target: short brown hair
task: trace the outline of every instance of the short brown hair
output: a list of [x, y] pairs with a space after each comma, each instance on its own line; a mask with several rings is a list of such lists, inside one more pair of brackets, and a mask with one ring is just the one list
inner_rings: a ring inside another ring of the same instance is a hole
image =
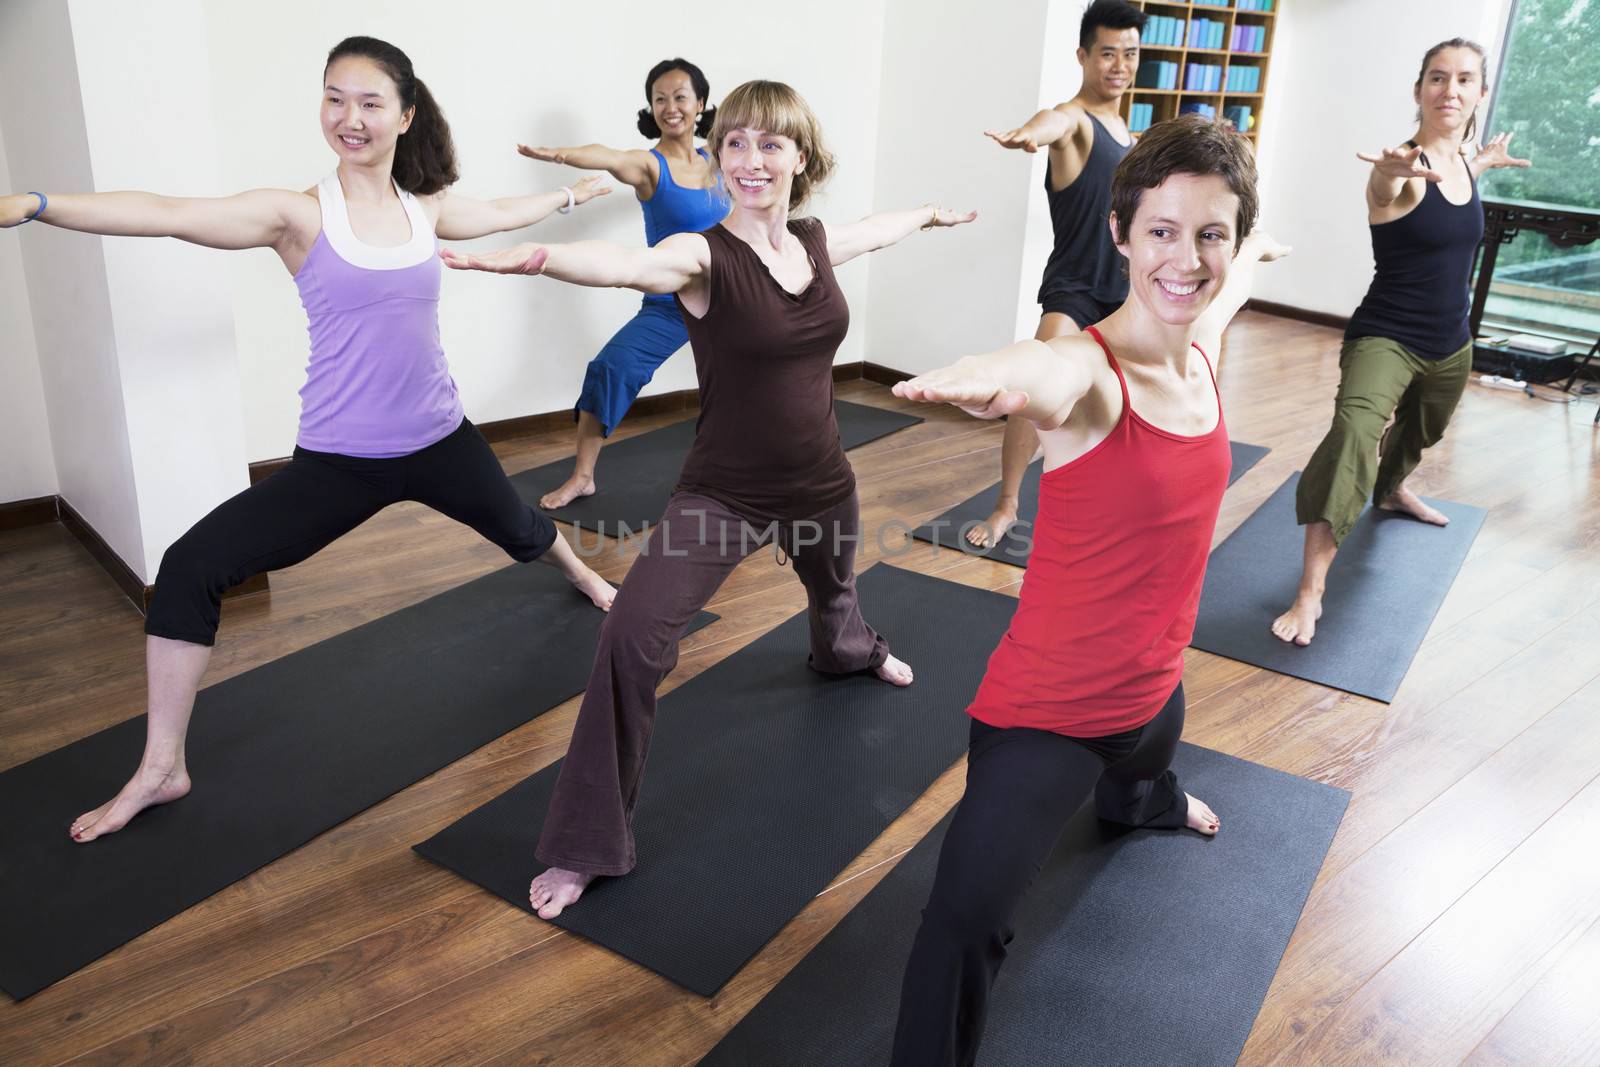
[[720, 169], [720, 149], [728, 132], [737, 129], [754, 129], [787, 137], [794, 141], [805, 160], [805, 170], [794, 176], [789, 199], [790, 211], [796, 210], [829, 179], [836, 165], [835, 157], [827, 150], [819, 122], [804, 99], [793, 88], [781, 82], [757, 80], [743, 83], [726, 95], [718, 108], [708, 140], [710, 149]]
[[1197, 114], [1188, 114], [1151, 126], [1119, 164], [1113, 176], [1111, 206], [1116, 218], [1116, 238], [1119, 245], [1128, 243], [1130, 229], [1144, 192], [1158, 187], [1174, 174], [1215, 175], [1222, 177], [1239, 200], [1235, 241], [1235, 249], [1254, 227], [1258, 216], [1257, 172], [1251, 148], [1245, 138], [1226, 125]]

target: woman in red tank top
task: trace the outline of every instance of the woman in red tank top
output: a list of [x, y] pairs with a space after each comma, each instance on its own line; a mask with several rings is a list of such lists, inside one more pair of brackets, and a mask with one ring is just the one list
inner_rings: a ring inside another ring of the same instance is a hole
[[1212, 365], [1224, 327], [1247, 297], [1254, 264], [1288, 251], [1252, 230], [1257, 210], [1254, 163], [1244, 139], [1218, 123], [1187, 117], [1151, 128], [1120, 165], [1113, 180], [1111, 228], [1118, 249], [1128, 261], [1130, 298], [1086, 335], [1023, 342], [902, 383], [893, 390], [907, 399], [954, 404], [981, 418], [1013, 415], [1037, 424], [1046, 457], [1032, 553], [1014, 622], [993, 654], [973, 704], [967, 787], [943, 844], [937, 874], [905, 975], [893, 1063], [923, 1065], [973, 1062], [981, 1038], [990, 987], [1006, 954], [1012, 913], [1072, 814], [1092, 792], [1099, 816], [1128, 826], [1217, 832], [1219, 821], [1210, 808], [1184, 793], [1170, 767], [1183, 724], [1182, 669], [1219, 506], [1230, 473], [1230, 452]]

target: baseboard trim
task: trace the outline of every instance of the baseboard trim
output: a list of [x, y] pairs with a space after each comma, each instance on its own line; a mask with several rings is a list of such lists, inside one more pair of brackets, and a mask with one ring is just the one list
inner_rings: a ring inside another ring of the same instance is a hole
[[1348, 325], [1350, 317], [1336, 315], [1263, 300], [1251, 299], [1245, 304], [1245, 310], [1249, 310], [1309, 323], [1344, 330]]
[[[89, 553], [142, 615], [146, 614], [155, 588], [146, 584], [76, 509], [60, 495], [51, 496], [0, 504], [0, 531], [16, 529], [58, 521]], [[271, 590], [268, 574], [259, 574], [223, 593], [225, 599]]]
[[867, 362], [862, 365], [862, 378], [888, 387], [910, 379], [916, 375], [873, 363]]
[[0, 504], [0, 531], [10, 530], [59, 521], [59, 496], [52, 495], [43, 497], [20, 500]]
[[146, 613], [153, 587], [147, 587], [142, 580], [67, 500], [58, 497], [61, 523], [83, 546], [142, 614]]

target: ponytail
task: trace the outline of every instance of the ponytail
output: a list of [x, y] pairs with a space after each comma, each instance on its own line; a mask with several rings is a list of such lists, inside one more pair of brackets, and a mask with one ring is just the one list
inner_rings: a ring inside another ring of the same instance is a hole
[[357, 36], [344, 39], [329, 52], [325, 69], [341, 57], [358, 56], [374, 61], [397, 86], [402, 111], [414, 109], [410, 127], [398, 138], [393, 165], [393, 178], [400, 188], [415, 195], [433, 195], [457, 182], [459, 175], [449, 126], [432, 94], [414, 72], [410, 59], [399, 48], [376, 38]]

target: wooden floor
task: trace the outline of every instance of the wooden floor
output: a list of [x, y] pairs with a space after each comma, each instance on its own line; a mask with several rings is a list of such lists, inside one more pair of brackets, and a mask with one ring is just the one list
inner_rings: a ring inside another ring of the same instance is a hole
[[[1385, 705], [1190, 650], [1187, 740], [1351, 790], [1354, 798], [1245, 1050], [1244, 1064], [1600, 1064], [1600, 512], [1591, 403], [1564, 407], [1471, 385], [1447, 440], [1431, 452], [1415, 483], [1424, 492], [1489, 508], [1489, 518], [1393, 705]], [[691, 1064], [760, 999], [895, 863], [959, 797], [962, 767], [953, 768], [716, 997], [705, 1001], [583, 940], [535, 920], [411, 853], [416, 843], [562, 754], [578, 706], [575, 699], [354, 819], [22, 1004], [0, 1003], [0, 1062], [19, 1063], [428, 1063]], [[11, 766], [142, 711], [141, 619], [59, 525], [0, 534], [0, 768]], [[395, 506], [305, 564], [273, 577], [272, 593], [229, 603], [208, 685], [505, 565], [499, 550], [418, 505]], [[1337, 370], [1338, 335], [1324, 328], [1248, 313], [1230, 331], [1221, 378], [1233, 437], [1273, 451], [1227, 493], [1218, 541], [1303, 463], [1326, 427]], [[932, 517], [995, 479], [1001, 429], [942, 409], [918, 409], [929, 421], [852, 452], [867, 528]], [[800, 585], [764, 555], [742, 564], [711, 605], [723, 620], [688, 639], [668, 690], [739, 649], [805, 604]], [[917, 544], [895, 563], [1015, 595], [1020, 570]], [[556, 459], [570, 448], [565, 433], [508, 442], [497, 449], [511, 472]], [[877, 384], [848, 382], [839, 395], [883, 407], [908, 408]], [[608, 552], [598, 568], [618, 582], [631, 559]], [[630, 423], [622, 434], [652, 428], [670, 416]], [[867, 537], [861, 567], [884, 554]], [[1227, 820], [1228, 797], [1206, 797]]]

